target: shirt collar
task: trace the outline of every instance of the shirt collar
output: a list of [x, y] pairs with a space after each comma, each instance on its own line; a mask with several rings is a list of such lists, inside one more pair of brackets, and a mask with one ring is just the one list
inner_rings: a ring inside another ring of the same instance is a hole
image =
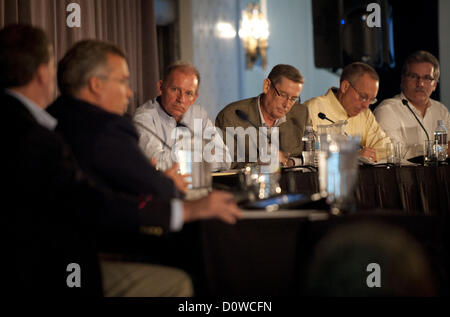
[[347, 120], [350, 118], [347, 112], [339, 100], [338, 101], [337, 94], [340, 88], [335, 87], [331, 87], [328, 92], [327, 94], [333, 101], [337, 106], [338, 109], [337, 109], [345, 118]]
[[179, 124], [172, 115], [170, 115], [162, 105], [161, 100], [161, 96], [157, 96], [159, 97], [156, 97], [156, 102], [158, 106], [158, 112], [161, 118], [162, 115], [164, 119], [168, 121], [173, 121], [177, 127], [180, 126], [188, 126], [188, 123], [186, 119], [187, 114], [191, 111], [192, 106], [185, 112], [180, 121], [183, 125], [179, 125]]
[[26, 97], [22, 94], [17, 92], [10, 89], [5, 89], [6, 93], [16, 98], [29, 110], [31, 114], [39, 124], [50, 130], [54, 130], [57, 124], [57, 120], [53, 117], [47, 112], [43, 109], [36, 105], [33, 101]]
[[[415, 107], [411, 101], [404, 95], [403, 90], [400, 94], [400, 100], [406, 99], [408, 102], [408, 104], [413, 111], [421, 117], [423, 118], [421, 111]], [[426, 108], [425, 113], [425, 117], [428, 112], [428, 110], [432, 107], [432, 103], [430, 97], [429, 99], [429, 106]]]
[[[261, 109], [260, 98], [261, 100], [261, 96], [262, 95], [258, 96], [257, 103], [259, 112], [262, 125], [268, 127], [268, 126], [263, 116]], [[280, 118], [275, 120], [273, 127], [277, 127], [281, 125], [282, 123], [286, 122], [286, 115]]]

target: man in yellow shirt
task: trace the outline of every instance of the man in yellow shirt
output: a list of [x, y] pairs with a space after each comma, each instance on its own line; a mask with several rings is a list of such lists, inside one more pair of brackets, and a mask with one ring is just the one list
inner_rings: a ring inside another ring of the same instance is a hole
[[323, 113], [328, 118], [333, 121], [346, 120], [345, 132], [349, 135], [354, 136], [361, 136], [361, 148], [360, 155], [374, 162], [386, 158], [385, 145], [391, 142], [377, 122], [368, 105], [375, 104], [379, 85], [379, 79], [378, 75], [374, 69], [368, 65], [360, 62], [356, 62], [345, 67], [340, 78], [340, 88], [331, 87], [325, 95], [313, 98], [305, 102], [308, 108], [309, 114], [313, 124], [313, 128], [317, 130], [317, 125], [329, 124], [329, 122], [319, 118], [318, 114]]

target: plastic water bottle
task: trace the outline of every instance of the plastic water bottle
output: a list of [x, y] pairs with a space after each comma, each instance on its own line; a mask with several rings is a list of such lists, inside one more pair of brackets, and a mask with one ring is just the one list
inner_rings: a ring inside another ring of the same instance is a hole
[[315, 165], [315, 156], [316, 140], [316, 136], [314, 131], [311, 125], [307, 125], [303, 137], [302, 136], [303, 150], [302, 154], [303, 156], [303, 164], [306, 165]]
[[442, 120], [437, 120], [437, 126], [434, 132], [434, 139], [436, 143], [437, 151], [437, 157], [438, 161], [445, 161], [447, 157], [448, 142], [447, 139], [447, 130]]

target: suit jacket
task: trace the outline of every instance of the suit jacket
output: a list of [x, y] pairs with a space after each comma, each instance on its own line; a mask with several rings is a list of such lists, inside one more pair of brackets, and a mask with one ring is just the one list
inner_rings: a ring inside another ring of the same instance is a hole
[[99, 183], [113, 190], [133, 195], [145, 195], [152, 194], [164, 200], [169, 200], [180, 195], [173, 182], [153, 167], [138, 145], [138, 134], [130, 119], [109, 112], [79, 99], [67, 96], [61, 96], [48, 108], [48, 112], [58, 120], [56, 131], [60, 133], [71, 147], [82, 169]]
[[[10, 294], [22, 296], [28, 294], [49, 296], [98, 295], [102, 294], [101, 276], [98, 263], [99, 238], [112, 232], [125, 243], [125, 238], [133, 238], [143, 232], [160, 234], [160, 230], [155, 230], [155, 222], [163, 222], [165, 227], [169, 226], [168, 212], [169, 203], [155, 199], [145, 205], [138, 206], [136, 197], [116, 193], [95, 183], [82, 172], [69, 149], [59, 135], [38, 124], [25, 106], [17, 99], [1, 92], [0, 100], [8, 134], [3, 134], [4, 144], [9, 152], [6, 158], [6, 171], [3, 181], [8, 185], [4, 205], [9, 207], [4, 212], [7, 217], [7, 233], [10, 238], [7, 243], [10, 257], [7, 262], [6, 288]], [[80, 264], [81, 288], [68, 288], [66, 281], [68, 276], [67, 267], [71, 263]]]
[[[306, 125], [309, 120], [308, 109], [302, 104], [295, 103], [286, 116], [286, 121], [279, 126], [280, 150], [290, 153], [291, 157], [300, 157], [303, 149], [303, 145], [301, 141]], [[245, 129], [252, 126], [250, 123], [241, 119], [236, 115], [235, 111], [240, 110], [247, 114], [250, 121], [261, 127], [262, 124], [258, 107], [258, 97], [254, 97], [229, 104], [218, 114], [215, 124], [221, 129], [226, 143], [226, 127], [242, 127]], [[245, 150], [245, 163], [237, 162], [236, 155], [236, 149], [237, 139], [235, 136], [234, 141], [234, 161], [231, 168], [240, 168], [249, 162], [249, 143], [246, 141]], [[226, 145], [230, 148], [230, 144]]]
[[[8, 294], [13, 296], [42, 295], [47, 296], [102, 295], [100, 272], [97, 260], [95, 237], [96, 215], [101, 199], [88, 189], [89, 185], [73, 159], [68, 148], [57, 134], [38, 124], [25, 106], [15, 98], [0, 91], [0, 101], [8, 135], [3, 134], [3, 144], [8, 151], [3, 181], [7, 186], [3, 210], [7, 218], [8, 240], [5, 244], [12, 248], [5, 262], [8, 268], [6, 272]], [[81, 268], [81, 288], [69, 288], [65, 282], [69, 273], [65, 270], [70, 263], [78, 263]]]

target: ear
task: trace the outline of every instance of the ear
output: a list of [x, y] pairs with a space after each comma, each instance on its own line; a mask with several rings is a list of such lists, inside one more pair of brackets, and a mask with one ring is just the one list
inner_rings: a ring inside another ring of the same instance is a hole
[[433, 92], [434, 92], [437, 86], [438, 81], [436, 79], [433, 84], [432, 91]]
[[49, 82], [50, 78], [50, 72], [48, 64], [42, 64], [38, 66], [35, 79], [41, 84], [46, 84]]
[[157, 84], [158, 94], [160, 95], [162, 94], [163, 82], [161, 79]]
[[263, 83], [263, 90], [264, 94], [267, 94], [270, 88], [271, 82], [269, 78], [266, 78]]
[[197, 101], [198, 95], [199, 97], [198, 91], [196, 91], [195, 96], [192, 103], [195, 103], [196, 99]]
[[101, 79], [95, 76], [93, 76], [89, 79], [87, 87], [89, 91], [95, 95], [97, 95], [101, 94], [101, 91], [103, 87], [104, 83]]
[[343, 80], [340, 84], [340, 91], [342, 94], [347, 93], [345, 92], [349, 89], [350, 85], [350, 84], [347, 80]]

